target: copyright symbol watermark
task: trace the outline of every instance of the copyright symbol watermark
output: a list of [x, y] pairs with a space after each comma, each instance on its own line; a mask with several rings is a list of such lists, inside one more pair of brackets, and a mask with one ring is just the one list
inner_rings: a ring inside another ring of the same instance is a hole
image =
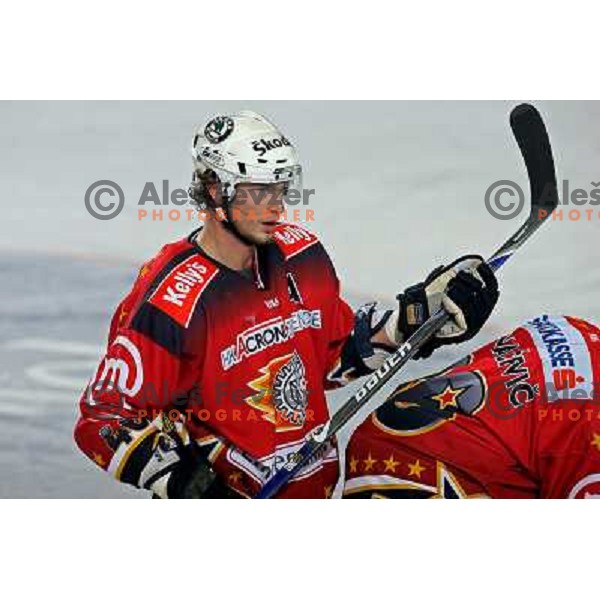
[[[86, 208], [90, 215], [99, 220], [109, 220], [115, 217], [122, 211], [125, 201], [123, 190], [117, 183], [109, 180], [99, 180], [90, 185], [86, 191], [84, 198]], [[115, 196], [118, 198], [114, 201]]]
[[519, 214], [523, 209], [525, 202], [525, 197], [522, 189], [518, 184], [510, 180], [499, 180], [490, 185], [486, 191], [484, 198], [486, 208], [493, 217], [502, 220], [510, 220]]
[[500, 421], [505, 421], [510, 420], [515, 417], [518, 412], [523, 408], [524, 404], [517, 404], [514, 400], [511, 402], [510, 396], [506, 390], [505, 383], [501, 380], [488, 384], [486, 405], [488, 411], [491, 416]]

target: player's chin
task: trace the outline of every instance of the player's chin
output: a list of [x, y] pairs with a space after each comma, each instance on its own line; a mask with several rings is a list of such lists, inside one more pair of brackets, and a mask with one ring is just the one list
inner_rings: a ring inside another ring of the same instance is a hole
[[246, 237], [254, 244], [258, 246], [266, 245], [273, 242], [273, 232], [267, 231], [257, 231], [255, 230], [250, 232], [246, 232]]
[[251, 233], [250, 237], [253, 238], [255, 244], [259, 245], [263, 245], [271, 243], [278, 223], [276, 222], [270, 223], [272, 222], [267, 223], [263, 223], [257, 224], [257, 226]]
[[257, 244], [259, 245], [265, 245], [270, 244], [274, 242], [274, 235], [270, 233], [262, 235], [262, 241]]

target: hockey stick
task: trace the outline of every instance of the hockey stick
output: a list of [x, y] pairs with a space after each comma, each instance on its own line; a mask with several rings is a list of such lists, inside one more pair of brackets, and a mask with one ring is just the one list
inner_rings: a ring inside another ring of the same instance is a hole
[[[496, 272], [537, 230], [550, 216], [558, 204], [558, 194], [554, 164], [550, 142], [542, 118], [536, 109], [528, 104], [521, 104], [510, 112], [510, 124], [524, 160], [529, 175], [531, 204], [529, 216], [525, 222], [486, 262]], [[376, 370], [350, 399], [323, 425], [314, 432], [312, 436], [264, 485], [255, 498], [271, 498], [302, 469], [305, 464], [318, 453], [333, 436], [394, 377], [430, 338], [437, 333], [451, 317], [445, 310], [441, 309], [429, 319]]]

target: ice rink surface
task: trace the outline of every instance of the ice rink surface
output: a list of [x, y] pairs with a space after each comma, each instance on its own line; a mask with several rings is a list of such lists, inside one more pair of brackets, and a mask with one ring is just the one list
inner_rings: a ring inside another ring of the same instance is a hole
[[[84, 102], [0, 102], [0, 195], [3, 209], [0, 231], [0, 497], [117, 497], [145, 495], [112, 481], [79, 453], [71, 439], [78, 397], [99, 358], [112, 311], [135, 277], [139, 264], [166, 242], [184, 235], [197, 224], [183, 216], [178, 221], [138, 219], [138, 201], [146, 182], [153, 182], [160, 191], [163, 180], [169, 180], [171, 189], [187, 187], [190, 171], [189, 149], [192, 126], [215, 114], [242, 107], [267, 113], [299, 147], [304, 163], [304, 186], [316, 190], [309, 207], [315, 211], [310, 227], [319, 234], [333, 257], [347, 297], [354, 305], [371, 298], [391, 302], [396, 292], [419, 280], [435, 266], [468, 251], [490, 254], [518, 225], [525, 215], [509, 221], [493, 219], [482, 201], [488, 185], [509, 178], [528, 190], [525, 169], [508, 125], [508, 112], [518, 102]], [[502, 295], [495, 314], [478, 337], [465, 346], [441, 350], [433, 359], [410, 366], [401, 380], [443, 366], [529, 317], [544, 312], [578, 315], [596, 322], [600, 320], [598, 250], [600, 207], [561, 205], [562, 219], [547, 224], [501, 274]], [[600, 102], [534, 102], [545, 118], [553, 145], [559, 180], [568, 179], [570, 188], [592, 190], [600, 181]], [[126, 194], [125, 210], [112, 221], [95, 220], [86, 210], [83, 199], [87, 186], [103, 178], [117, 182]], [[331, 396], [333, 408], [350, 390]], [[568, 213], [579, 207], [579, 221]]]

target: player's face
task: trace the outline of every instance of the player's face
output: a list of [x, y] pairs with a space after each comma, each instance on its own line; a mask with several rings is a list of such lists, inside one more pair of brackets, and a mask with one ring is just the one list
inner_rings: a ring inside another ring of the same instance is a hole
[[236, 186], [236, 194], [231, 205], [230, 213], [240, 233], [256, 244], [265, 244], [270, 242], [283, 211], [286, 188], [285, 183], [263, 184], [243, 183]]

